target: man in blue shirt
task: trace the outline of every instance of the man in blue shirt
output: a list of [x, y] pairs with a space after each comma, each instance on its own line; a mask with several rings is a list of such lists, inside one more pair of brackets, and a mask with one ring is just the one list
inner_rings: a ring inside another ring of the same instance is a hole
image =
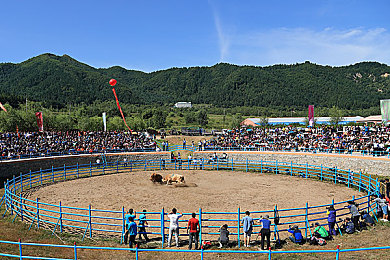
[[148, 222], [146, 220], [146, 216], [145, 214], [146, 210], [144, 209], [142, 214], [139, 217], [139, 240], [141, 240], [141, 235], [142, 233], [145, 239], [147, 243], [148, 241], [149, 243], [149, 239], [146, 232], [146, 228], [145, 228], [148, 224]]
[[[265, 215], [259, 222], [261, 223], [262, 227], [261, 232], [260, 230], [261, 236], [261, 249], [263, 250], [266, 250], [270, 248], [270, 232], [271, 222], [268, 215]], [[266, 237], [267, 239], [267, 248], [265, 249], [264, 246], [264, 241]]]
[[246, 247], [250, 247], [250, 238], [252, 233], [253, 227], [253, 219], [254, 218], [250, 217], [250, 212], [248, 211], [245, 212], [246, 215], [242, 220], [244, 236], [244, 246]]
[[131, 248], [136, 244], [135, 240], [137, 233], [137, 225], [132, 217], [130, 217], [129, 220], [130, 222], [128, 226], [130, 226], [129, 227], [128, 231], [130, 236], [129, 237], [129, 247]]
[[128, 213], [124, 216], [125, 220], [125, 226], [126, 232], [124, 238], [124, 244], [127, 244], [129, 233], [129, 226], [131, 221], [130, 220], [131, 217], [133, 220], [136, 218], [136, 215], [134, 211], [132, 210], [134, 209], [129, 209]]
[[297, 225], [292, 226], [294, 227], [289, 227], [288, 232], [293, 234], [293, 235], [289, 237], [292, 242], [295, 243], [302, 243], [303, 238], [302, 234]]

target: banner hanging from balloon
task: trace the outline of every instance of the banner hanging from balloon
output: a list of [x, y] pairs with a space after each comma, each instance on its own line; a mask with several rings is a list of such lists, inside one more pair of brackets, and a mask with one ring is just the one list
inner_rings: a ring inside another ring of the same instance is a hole
[[309, 105], [308, 108], [308, 116], [309, 126], [312, 127], [314, 126], [314, 105]]
[[7, 112], [6, 108], [3, 106], [1, 102], [0, 103], [0, 108], [6, 112]]
[[37, 120], [38, 129], [41, 133], [43, 130], [43, 117], [42, 112], [37, 112], [35, 113]]
[[116, 101], [116, 103], [121, 115], [124, 122], [124, 123], [131, 133], [132, 133], [132, 131], [128, 125], [127, 125], [124, 115], [120, 106], [119, 102], [114, 86], [116, 85], [117, 81], [115, 79], [111, 79], [109, 82], [109, 84], [113, 87], [112, 90], [114, 94]]

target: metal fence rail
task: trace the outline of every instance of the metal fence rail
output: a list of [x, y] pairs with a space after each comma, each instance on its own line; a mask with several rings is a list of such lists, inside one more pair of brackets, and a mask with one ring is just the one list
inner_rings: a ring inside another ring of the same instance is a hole
[[[77, 164], [31, 172], [14, 177], [5, 183], [5, 193], [2, 199], [6, 206], [6, 211], [22, 220], [38, 227], [49, 228], [53, 233], [70, 231], [78, 233], [83, 237], [104, 236], [117, 236], [123, 242], [125, 231], [125, 211], [123, 207], [117, 210], [96, 209], [91, 205], [87, 208], [81, 208], [64, 205], [60, 201], [56, 205], [26, 198], [24, 194], [33, 188], [58, 182], [73, 179], [129, 171], [195, 169], [210, 170], [255, 171], [261, 174], [286, 174], [300, 178], [331, 182], [349, 187], [367, 193], [367, 195], [351, 199], [359, 205], [360, 210], [365, 210], [369, 212], [376, 210], [376, 204], [371, 204], [369, 195], [380, 192], [380, 182], [368, 175], [347, 170], [304, 164], [297, 164], [292, 162], [240, 160], [167, 160], [161, 159], [159, 160], [142, 160], [121, 162], [117, 161], [99, 164], [93, 163], [81, 165]], [[279, 212], [281, 216], [281, 222], [278, 226], [272, 225], [274, 239], [280, 232], [287, 233], [288, 225], [298, 224], [307, 236], [311, 234], [310, 224], [315, 222], [326, 223], [326, 206], [335, 205], [339, 217], [349, 214], [348, 209], [343, 208], [347, 201], [336, 202], [332, 200], [329, 204], [313, 206], [306, 204], [296, 208], [280, 209], [276, 206], [274, 209], [254, 211], [251, 212], [255, 220], [260, 219], [260, 215], [267, 214], [274, 218], [275, 212]], [[197, 213], [201, 225], [200, 240], [210, 239], [219, 234], [218, 230], [222, 222], [227, 222], [232, 230], [231, 235], [235, 237], [240, 247], [240, 237], [243, 233], [240, 226], [240, 221], [244, 214], [240, 208], [231, 209], [227, 212], [209, 212], [201, 207]], [[161, 237], [162, 245], [166, 238], [167, 221], [166, 214], [163, 209], [158, 212], [146, 212], [150, 226], [147, 233]], [[190, 216], [190, 212], [183, 215]], [[187, 222], [184, 218], [181, 222]]]
[[[273, 255], [278, 254], [333, 254], [335, 255], [335, 259], [338, 260], [341, 254], [351, 252], [385, 250], [389, 250], [390, 246], [364, 248], [340, 249], [338, 245], [337, 248], [333, 250], [299, 250], [273, 251], [270, 249], [266, 251], [250, 251], [228, 250], [203, 250], [203, 248], [199, 250], [171, 249], [151, 249], [129, 248], [108, 247], [92, 246], [78, 246], [75, 242], [73, 246], [69, 245], [44, 244], [36, 243], [24, 243], [19, 240], [19, 242], [9, 241], [4, 241], [0, 240], [0, 244], [14, 245], [19, 247], [19, 255], [3, 253], [0, 253], [0, 256], [23, 259], [56, 259], [67, 260], [78, 259], [78, 250], [82, 249], [87, 250], [121, 251], [135, 252], [135, 259], [139, 260], [139, 253], [144, 252], [152, 252], [175, 253], [182, 253], [199, 254], [201, 260], [204, 260], [204, 255], [217, 253], [220, 254], [251, 254], [268, 256], [268, 259], [271, 260]], [[65, 259], [56, 257], [56, 258], [38, 256], [29, 256], [23, 253], [23, 247], [28, 247], [66, 248], [73, 252], [73, 258], [69, 258]]]

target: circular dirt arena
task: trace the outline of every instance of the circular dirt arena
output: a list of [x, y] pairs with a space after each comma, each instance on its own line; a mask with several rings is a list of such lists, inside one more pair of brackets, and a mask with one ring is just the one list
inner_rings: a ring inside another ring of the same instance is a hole
[[165, 175], [174, 173], [184, 175], [186, 183], [184, 187], [176, 185], [155, 184], [150, 181], [151, 171], [137, 171], [117, 174], [97, 176], [58, 183], [41, 188], [29, 195], [30, 199], [40, 198], [41, 202], [57, 204], [61, 201], [62, 205], [75, 207], [88, 208], [89, 203], [95, 209], [115, 210], [120, 211], [123, 205], [126, 210], [131, 207], [138, 211], [145, 209], [150, 212], [160, 212], [164, 206], [166, 212], [175, 207], [181, 212], [198, 212], [199, 208], [208, 212], [237, 212], [239, 206], [242, 212], [248, 211], [273, 210], [276, 203], [279, 209], [302, 207], [308, 202], [310, 206], [331, 203], [333, 198], [336, 202], [347, 200], [354, 196], [359, 197], [364, 194], [343, 185], [339, 185], [291, 176], [248, 172], [225, 171], [178, 170], [176, 171], [152, 171]]

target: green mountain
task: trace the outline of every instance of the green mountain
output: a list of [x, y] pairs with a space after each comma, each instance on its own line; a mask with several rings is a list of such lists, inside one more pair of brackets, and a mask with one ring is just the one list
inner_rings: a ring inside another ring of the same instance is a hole
[[348, 66], [336, 67], [316, 65], [309, 62], [291, 65], [277, 65], [265, 67], [245, 66], [240, 66], [222, 63], [209, 67], [175, 68], [149, 73], [125, 69], [118, 66], [105, 69], [98, 69], [82, 63], [66, 55], [58, 56], [51, 54], [43, 54], [18, 64], [6, 63], [0, 63], [0, 101], [6, 103], [8, 97], [14, 101], [26, 97], [31, 100], [42, 101], [47, 105], [56, 104], [62, 106], [70, 103], [77, 104], [82, 102], [89, 104], [96, 100], [113, 100], [113, 95], [108, 82], [111, 77], [119, 80], [116, 89], [122, 103], [133, 104], [172, 104], [179, 101], [190, 101], [196, 104], [211, 104], [218, 107], [255, 106], [268, 107], [272, 106], [305, 108], [310, 104], [323, 107], [329, 107], [336, 106], [340, 108], [355, 110], [379, 106], [379, 99], [390, 99], [390, 69], [388, 65], [375, 62], [363, 62]]

